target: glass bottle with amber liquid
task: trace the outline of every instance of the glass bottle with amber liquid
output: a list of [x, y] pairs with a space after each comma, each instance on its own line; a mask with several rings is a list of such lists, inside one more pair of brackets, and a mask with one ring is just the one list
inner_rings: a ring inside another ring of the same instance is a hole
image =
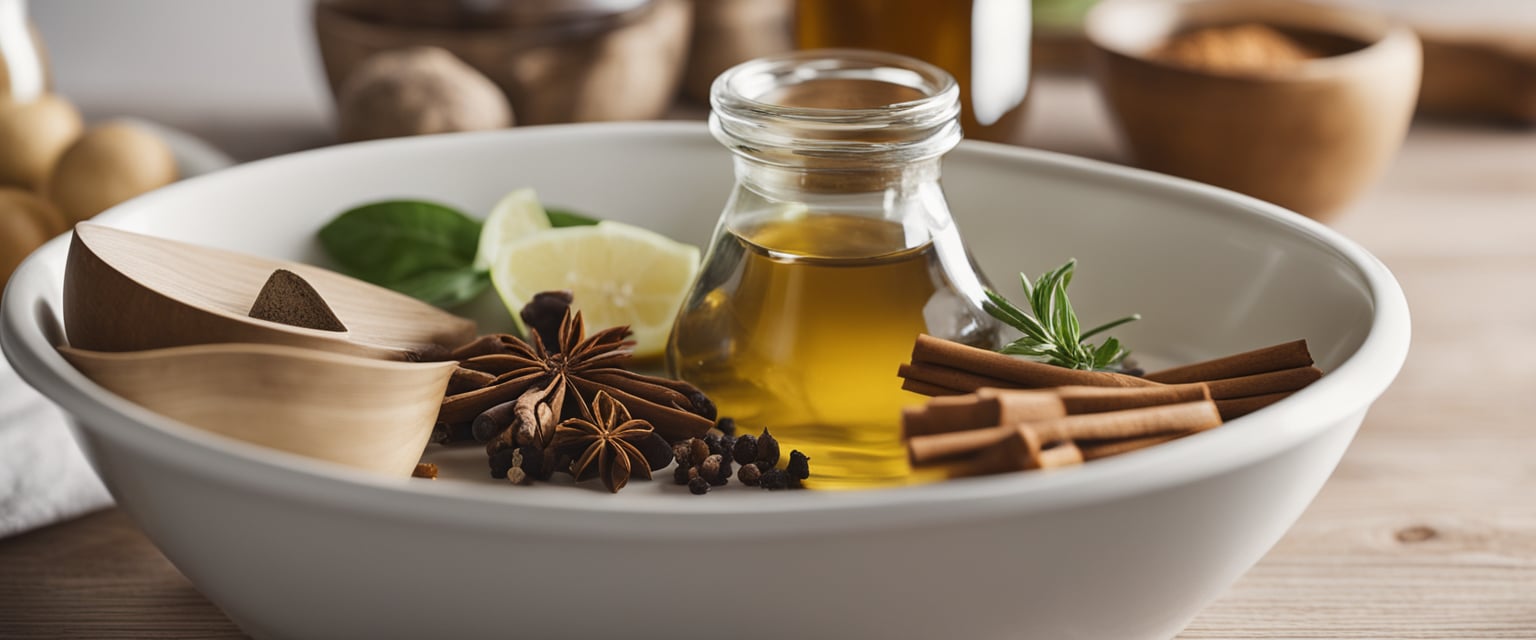
[[723, 73], [712, 87], [710, 125], [716, 138], [734, 152], [737, 184], [719, 221], [701, 271], [675, 323], [667, 353], [670, 372], [702, 388], [749, 433], [767, 427], [787, 450], [800, 449], [812, 458], [814, 488], [856, 488], [913, 482], [900, 432], [900, 410], [923, 399], [901, 389], [896, 373], [921, 332], [985, 347], [996, 346], [998, 326], [981, 308], [984, 284], [964, 248], [940, 186], [940, 158], [960, 140], [958, 89], [952, 76], [931, 64], [892, 54], [850, 49], [801, 52], [751, 61]]

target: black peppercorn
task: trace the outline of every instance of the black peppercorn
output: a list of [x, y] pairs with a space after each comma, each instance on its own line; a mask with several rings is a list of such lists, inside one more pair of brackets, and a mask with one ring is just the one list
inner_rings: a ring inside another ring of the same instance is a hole
[[780, 446], [776, 439], [765, 429], [757, 439], [757, 454], [755, 462], [764, 470], [777, 466], [780, 456]]
[[679, 485], [684, 485], [688, 484], [691, 478], [691, 472], [693, 467], [680, 463], [675, 467], [674, 474], [674, 482]]
[[688, 486], [691, 493], [695, 495], [702, 495], [708, 493], [711, 485], [701, 477], [696, 477], [689, 481]]
[[715, 420], [717, 416], [717, 406], [701, 391], [696, 390], [686, 394], [693, 413], [709, 420]]
[[755, 464], [749, 463], [740, 467], [737, 476], [738, 480], [747, 486], [758, 486], [762, 473]]
[[698, 475], [713, 485], [719, 485], [718, 479], [721, 473], [722, 464], [724, 461], [723, 457], [717, 454], [708, 456], [698, 467]]
[[735, 436], [737, 429], [734, 419], [729, 417], [722, 417], [716, 423], [715, 428], [725, 435], [728, 436]]
[[709, 433], [704, 436], [703, 440], [708, 448], [709, 454], [714, 455], [725, 455], [726, 452], [722, 445], [722, 441], [721, 436], [713, 433]]
[[732, 459], [729, 455], [721, 457], [720, 467], [716, 477], [711, 483], [717, 486], [722, 486], [728, 484], [730, 478], [734, 471]]
[[780, 490], [789, 488], [789, 477], [783, 470], [777, 469], [769, 469], [763, 472], [759, 480], [759, 484], [763, 489], [770, 490]]
[[674, 457], [680, 468], [685, 468], [695, 463], [692, 459], [692, 454], [691, 439], [673, 443], [672, 448]]
[[735, 461], [739, 464], [745, 465], [756, 461], [758, 449], [757, 444], [757, 440], [754, 436], [748, 435], [743, 435], [736, 439], [733, 449], [733, 456]]
[[692, 438], [687, 441], [690, 445], [690, 455], [688, 459], [688, 464], [692, 465], [696, 465], [700, 463], [711, 454], [709, 447], [704, 440], [696, 438]]
[[798, 450], [792, 450], [790, 454], [789, 461], [786, 468], [787, 475], [792, 479], [798, 481], [807, 479], [810, 475], [809, 468], [809, 457]]

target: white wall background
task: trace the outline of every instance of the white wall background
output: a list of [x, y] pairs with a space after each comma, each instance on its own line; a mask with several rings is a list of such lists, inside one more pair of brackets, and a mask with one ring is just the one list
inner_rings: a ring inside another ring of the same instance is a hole
[[91, 120], [126, 114], [171, 123], [208, 138], [238, 156], [251, 157], [324, 143], [329, 140], [330, 99], [318, 61], [310, 15], [311, 0], [32, 0], [29, 8], [49, 51], [56, 91], [76, 102]]

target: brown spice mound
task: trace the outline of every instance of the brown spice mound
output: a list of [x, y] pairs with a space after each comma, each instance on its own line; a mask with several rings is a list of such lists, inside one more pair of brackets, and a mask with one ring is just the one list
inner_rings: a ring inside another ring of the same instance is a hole
[[248, 315], [253, 318], [304, 328], [331, 331], [346, 331], [347, 329], [316, 290], [300, 276], [288, 270], [279, 269], [273, 272], [258, 295]]
[[1283, 69], [1322, 56], [1291, 37], [1271, 27], [1256, 22], [1236, 25], [1203, 28], [1177, 35], [1152, 52], [1152, 57], [1171, 63], [1211, 71], [1246, 72]]

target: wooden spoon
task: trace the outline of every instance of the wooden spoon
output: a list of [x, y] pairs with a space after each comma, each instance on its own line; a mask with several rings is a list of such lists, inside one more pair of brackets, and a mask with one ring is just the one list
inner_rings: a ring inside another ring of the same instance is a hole
[[141, 406], [194, 427], [260, 445], [358, 468], [399, 476], [410, 476], [429, 438], [449, 378], [456, 365], [452, 362], [418, 363], [385, 361], [279, 345], [247, 344], [211, 344], [112, 354], [60, 346], [60, 354], [97, 384]]
[[[220, 250], [129, 232], [91, 223], [77, 224], [66, 265], [63, 307], [66, 332], [71, 345], [81, 349], [114, 352], [214, 343], [260, 343], [286, 345], [382, 359], [405, 360], [440, 359], [448, 350], [474, 338], [475, 322], [453, 315], [412, 298], [320, 267]], [[279, 268], [294, 272], [312, 285], [349, 330], [337, 332], [303, 328], [252, 318], [247, 315], [267, 279]]]

